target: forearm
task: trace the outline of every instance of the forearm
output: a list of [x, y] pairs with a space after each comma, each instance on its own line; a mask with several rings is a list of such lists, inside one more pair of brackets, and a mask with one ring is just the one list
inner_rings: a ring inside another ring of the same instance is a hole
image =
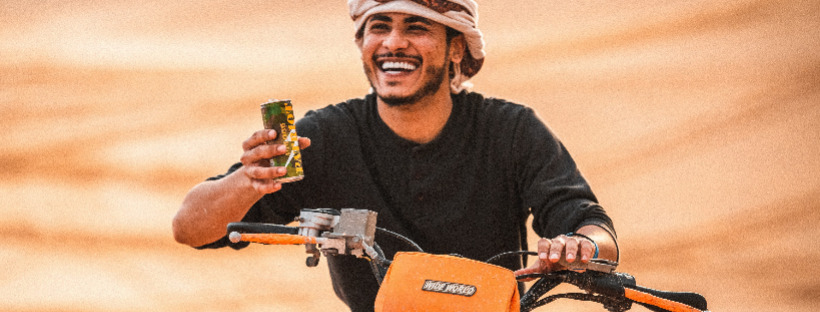
[[203, 182], [194, 187], [185, 197], [181, 206], [173, 221], [173, 230], [175, 239], [180, 243], [197, 247], [216, 241], [225, 235], [227, 223], [240, 221], [245, 215], [253, 204], [257, 202], [264, 195], [252, 187], [251, 182], [243, 172], [243, 167], [220, 179]]

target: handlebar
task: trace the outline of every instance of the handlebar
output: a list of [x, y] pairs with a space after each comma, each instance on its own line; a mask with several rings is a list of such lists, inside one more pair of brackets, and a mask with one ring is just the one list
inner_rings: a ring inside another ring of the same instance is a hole
[[276, 233], [281, 234], [298, 234], [299, 227], [286, 226], [278, 224], [268, 223], [237, 222], [234, 222], [227, 225], [227, 232], [230, 233], [234, 232], [241, 233], [263, 233], [272, 234]]
[[[601, 303], [610, 311], [625, 311], [630, 309], [632, 303], [637, 303], [653, 311], [663, 312], [667, 311], [676, 312], [700, 312], [707, 311], [707, 303], [704, 297], [696, 293], [688, 292], [673, 292], [656, 290], [637, 285], [634, 277], [625, 273], [608, 273], [593, 271], [587, 271], [582, 273], [570, 271], [561, 271], [545, 274], [534, 274], [518, 276], [519, 280], [535, 277], [541, 277], [522, 298], [522, 312], [529, 311], [553, 301], [562, 298], [590, 301]], [[553, 295], [539, 300], [539, 298], [561, 283], [571, 284], [588, 293], [584, 294], [563, 294]]]
[[[705, 298], [697, 293], [687, 292], [672, 292], [655, 290], [635, 285], [629, 285], [625, 287], [625, 297], [646, 307], [651, 310], [656, 311], [689, 312], [698, 312], [707, 310], [707, 303]], [[660, 308], [664, 310], [656, 310], [655, 307]]]
[[[630, 310], [632, 303], [636, 303], [652, 311], [661, 312], [708, 312], [706, 299], [699, 294], [690, 292], [675, 292], [661, 291], [636, 285], [635, 278], [627, 273], [613, 272], [617, 263], [601, 261], [594, 266], [590, 266], [585, 272], [567, 271], [552, 272], [545, 274], [532, 274], [517, 276], [519, 280], [539, 278], [521, 297], [520, 303], [521, 311], [530, 311], [561, 298], [589, 301], [601, 303], [608, 311], [619, 312]], [[316, 222], [298, 219], [304, 226], [296, 227], [277, 224], [238, 222], [229, 224], [227, 228], [231, 242], [236, 243], [242, 241], [273, 245], [306, 245], [308, 253], [314, 253], [313, 257], [308, 258], [307, 265], [314, 266], [318, 263], [319, 245], [323, 246], [320, 250], [327, 255], [348, 254], [370, 258], [374, 273], [380, 283], [391, 261], [386, 259], [378, 246], [373, 239], [373, 233], [377, 230], [381, 233], [407, 243], [410, 248], [421, 251], [420, 247], [406, 237], [388, 230], [375, 227], [374, 215], [365, 215], [354, 209], [342, 212], [342, 224], [339, 226], [339, 215], [330, 215], [333, 219], [328, 219], [328, 214], [318, 216], [328, 223], [324, 226], [316, 226]], [[562, 283], [572, 284], [587, 293], [566, 293], [543, 296]], [[533, 252], [519, 251], [500, 254], [485, 261], [490, 263], [502, 256], [526, 254], [534, 254]], [[346, 213], [351, 219], [357, 219], [358, 224], [355, 228], [344, 220]], [[330, 232], [335, 225], [346, 230]], [[350, 235], [347, 231], [352, 230], [360, 234]], [[369, 228], [360, 232], [356, 227]], [[304, 224], [311, 226], [306, 232]]]
[[237, 243], [241, 241], [257, 243], [269, 245], [294, 245], [317, 244], [317, 241], [321, 241], [321, 238], [289, 234], [269, 234], [247, 233], [244, 234], [236, 232], [232, 232], [229, 236], [230, 242]]

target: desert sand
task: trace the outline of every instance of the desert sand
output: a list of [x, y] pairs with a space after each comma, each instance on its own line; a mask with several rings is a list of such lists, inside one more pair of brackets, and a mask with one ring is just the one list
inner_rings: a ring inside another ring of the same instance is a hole
[[[205, 178], [225, 171], [240, 155], [242, 141], [262, 124], [257, 105], [268, 98], [291, 98], [300, 117], [304, 112], [365, 94], [367, 90], [344, 1], [6, 1], [0, 4], [0, 111], [2, 118], [0, 204], [0, 311], [342, 311], [345, 307], [334, 297], [324, 266], [305, 268], [303, 248], [255, 246], [242, 250], [199, 251], [173, 242], [170, 223], [186, 191]], [[820, 226], [820, 5], [815, 1], [487, 1], [480, 1], [480, 26], [488, 42], [485, 66], [473, 81], [477, 92], [530, 105], [563, 140], [615, 222], [623, 251], [620, 271], [633, 274], [641, 285], [667, 290], [696, 291], [707, 297], [711, 311], [813, 311], [820, 305], [819, 250]], [[539, 311], [604, 311], [593, 303], [559, 302]]]

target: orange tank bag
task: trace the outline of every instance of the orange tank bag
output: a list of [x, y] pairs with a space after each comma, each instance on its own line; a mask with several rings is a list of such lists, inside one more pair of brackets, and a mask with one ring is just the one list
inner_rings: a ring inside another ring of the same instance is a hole
[[445, 255], [436, 255], [414, 252], [401, 252], [396, 254], [377, 295], [375, 305], [375, 312], [406, 311], [520, 311], [519, 295], [514, 273], [509, 269], [469, 259]]

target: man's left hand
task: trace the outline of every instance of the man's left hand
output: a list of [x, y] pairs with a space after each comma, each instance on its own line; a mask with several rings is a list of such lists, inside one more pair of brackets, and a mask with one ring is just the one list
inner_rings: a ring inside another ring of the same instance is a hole
[[566, 265], [562, 264], [560, 260], [564, 259], [568, 263], [574, 263], [579, 260], [582, 264], [588, 264], [595, 252], [595, 244], [588, 239], [580, 236], [568, 236], [563, 234], [551, 239], [541, 238], [538, 243], [538, 259], [529, 267], [515, 271], [516, 276], [520, 275], [544, 273], [559, 271], [567, 269]]

